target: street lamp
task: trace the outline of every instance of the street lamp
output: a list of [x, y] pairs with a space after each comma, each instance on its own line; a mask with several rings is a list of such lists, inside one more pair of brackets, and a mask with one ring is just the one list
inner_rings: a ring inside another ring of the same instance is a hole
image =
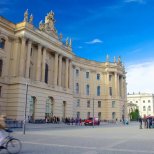
[[25, 136], [26, 123], [26, 119], [27, 105], [27, 101], [28, 87], [28, 83], [26, 81], [26, 99], [24, 111], [24, 115], [23, 128], [23, 133]]
[[94, 97], [93, 99], [93, 129], [94, 127]]

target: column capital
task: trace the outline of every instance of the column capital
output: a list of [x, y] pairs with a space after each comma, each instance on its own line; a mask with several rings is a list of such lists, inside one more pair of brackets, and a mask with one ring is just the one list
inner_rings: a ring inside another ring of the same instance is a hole
[[20, 43], [20, 39], [19, 38], [15, 38], [14, 42], [15, 40], [15, 43]]
[[42, 46], [41, 44], [38, 44], [38, 47], [39, 49], [43, 47]]
[[55, 54], [55, 56], [58, 56], [59, 55], [56, 51]]
[[24, 35], [23, 37], [22, 35], [21, 40], [25, 42], [27, 39]]
[[59, 54], [59, 58], [63, 58], [63, 55], [61, 54]]
[[69, 60], [70, 59], [66, 58], [66, 62], [69, 62]]
[[32, 44], [32, 40], [30, 39], [28, 39], [28, 44]]

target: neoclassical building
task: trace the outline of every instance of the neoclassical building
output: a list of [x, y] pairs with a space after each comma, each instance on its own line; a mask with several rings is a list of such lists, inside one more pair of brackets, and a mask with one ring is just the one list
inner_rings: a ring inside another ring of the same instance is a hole
[[[129, 104], [134, 104], [134, 106], [135, 106], [139, 109], [139, 113], [142, 118], [144, 118], [146, 116], [154, 116], [154, 94], [150, 93], [142, 93], [138, 92], [140, 93], [135, 93], [129, 94], [127, 95], [128, 105], [126, 106], [129, 106]], [[128, 113], [129, 113], [133, 110], [132, 107], [130, 108], [128, 108]]]
[[78, 57], [72, 52], [72, 40], [67, 38], [64, 44], [62, 34], [58, 35], [55, 26], [54, 14], [51, 10], [47, 15], [44, 22], [42, 20], [39, 24], [39, 28], [34, 27], [33, 22], [33, 16], [28, 17], [28, 10], [24, 14], [24, 20], [20, 23], [15, 24], [0, 16], [0, 114], [6, 114], [7, 117], [23, 121], [25, 109], [27, 111], [25, 116], [33, 118], [33, 120], [38, 119], [43, 119], [47, 116], [57, 116], [61, 118], [70, 117], [79, 117], [84, 119], [91, 116], [99, 117], [102, 120], [110, 120], [121, 119], [127, 117], [127, 108], [126, 73], [124, 67], [121, 62], [120, 57], [117, 61], [114, 57], [114, 62], [110, 62], [108, 55], [105, 63], [104, 61], [103, 63], [88, 60]]

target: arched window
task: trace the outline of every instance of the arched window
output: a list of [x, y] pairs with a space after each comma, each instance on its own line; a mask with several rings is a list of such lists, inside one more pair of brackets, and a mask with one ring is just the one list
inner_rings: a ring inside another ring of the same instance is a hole
[[100, 86], [97, 86], [97, 96], [100, 96]]
[[3, 62], [0, 58], [0, 78], [2, 76], [2, 72]]
[[87, 83], [86, 88], [86, 95], [89, 95], [89, 85]]
[[46, 64], [45, 67], [45, 83], [48, 83], [48, 64]]
[[0, 38], [0, 48], [3, 49], [4, 49], [5, 45], [5, 40], [6, 39]]
[[148, 111], [151, 111], [151, 106], [148, 106]]

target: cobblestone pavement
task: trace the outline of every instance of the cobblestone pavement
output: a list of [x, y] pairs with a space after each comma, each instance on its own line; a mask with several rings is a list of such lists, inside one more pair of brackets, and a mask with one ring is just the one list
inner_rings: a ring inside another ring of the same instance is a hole
[[[21, 154], [154, 154], [154, 129], [139, 129], [138, 124], [132, 124], [128, 126], [118, 125], [108, 125], [92, 128], [94, 127], [87, 127], [83, 126], [79, 127], [65, 127], [57, 128], [53, 127], [49, 129], [47, 125], [43, 131], [43, 125], [38, 129], [28, 130], [24, 136], [20, 130], [15, 132], [14, 135], [21, 140], [23, 145]], [[0, 154], [7, 154], [3, 150]]]

